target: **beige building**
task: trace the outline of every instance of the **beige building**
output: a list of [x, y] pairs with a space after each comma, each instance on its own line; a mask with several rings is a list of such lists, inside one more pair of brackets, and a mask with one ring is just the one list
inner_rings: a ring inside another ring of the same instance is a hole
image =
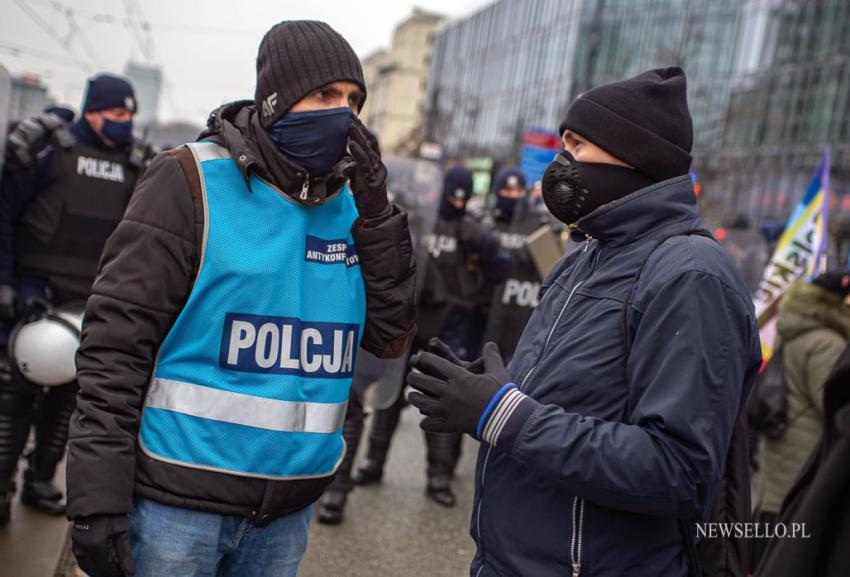
[[390, 49], [378, 49], [363, 59], [364, 74], [367, 86], [368, 98], [360, 115], [366, 125], [378, 134], [384, 151], [389, 153], [404, 154], [415, 152], [418, 148], [423, 105], [432, 51], [433, 38], [438, 25], [444, 20], [441, 15], [414, 8], [413, 13], [395, 28]]

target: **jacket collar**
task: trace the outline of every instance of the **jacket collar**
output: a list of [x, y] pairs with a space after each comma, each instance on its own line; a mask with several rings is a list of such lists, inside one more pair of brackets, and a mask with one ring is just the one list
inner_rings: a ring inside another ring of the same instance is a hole
[[71, 125], [70, 130], [76, 141], [94, 148], [106, 150], [109, 149], [101, 138], [90, 125], [82, 114], [79, 119]]
[[249, 186], [251, 173], [273, 185], [300, 204], [307, 206], [316, 206], [322, 204], [342, 189], [354, 165], [350, 157], [345, 157], [325, 176], [313, 176], [282, 154], [260, 124], [253, 101], [243, 100], [226, 104], [210, 113], [206, 128], [197, 139], [212, 139], [227, 147]]
[[693, 228], [700, 225], [700, 220], [697, 202], [689, 175], [684, 175], [657, 183], [600, 207], [581, 219], [576, 224], [576, 229], [585, 235], [613, 245], [627, 244], [659, 230], [676, 227]]

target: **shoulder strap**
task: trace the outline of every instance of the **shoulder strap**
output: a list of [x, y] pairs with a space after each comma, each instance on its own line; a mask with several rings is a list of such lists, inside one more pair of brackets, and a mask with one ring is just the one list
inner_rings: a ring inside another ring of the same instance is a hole
[[669, 239], [680, 236], [701, 236], [716, 240], [710, 232], [702, 228], [696, 228], [676, 232], [660, 237], [652, 248], [643, 259], [634, 276], [627, 292], [621, 312], [621, 329], [623, 345], [623, 351], [626, 362], [628, 361], [631, 350], [628, 328], [628, 310], [630, 306], [634, 290], [649, 260], [656, 250]]
[[[625, 298], [621, 312], [621, 327], [624, 357], [627, 362], [631, 353], [628, 328], [628, 311], [635, 288], [645, 268], [654, 252], [669, 239], [678, 236], [702, 236], [716, 240], [706, 229], [696, 228], [673, 233], [663, 236], [656, 241], [653, 247], [644, 258], [631, 282]], [[703, 573], [700, 558], [693, 533], [694, 521], [682, 519], [678, 521], [679, 529], [684, 544], [688, 573], [692, 577], [701, 577]]]

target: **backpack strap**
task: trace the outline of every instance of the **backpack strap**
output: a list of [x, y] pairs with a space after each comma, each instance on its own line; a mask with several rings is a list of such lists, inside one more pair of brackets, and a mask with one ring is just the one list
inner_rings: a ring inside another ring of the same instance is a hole
[[624, 358], [627, 362], [630, 356], [631, 348], [628, 329], [628, 310], [630, 306], [635, 288], [648, 262], [657, 249], [668, 240], [675, 237], [684, 236], [701, 236], [709, 238], [716, 241], [710, 232], [702, 228], [695, 228], [676, 232], [663, 236], [657, 240], [653, 247], [644, 258], [639, 266], [626, 294], [621, 311], [621, 329]]
[[[663, 236], [657, 240], [653, 247], [644, 258], [631, 282], [625, 298], [621, 312], [621, 331], [623, 343], [623, 350], [625, 361], [628, 361], [631, 350], [628, 327], [628, 310], [630, 306], [635, 288], [645, 268], [655, 251], [670, 238], [681, 236], [701, 236], [716, 240], [710, 232], [702, 228], [696, 228], [676, 232]], [[693, 531], [695, 524], [693, 520], [679, 519], [678, 524], [685, 550], [688, 574], [691, 577], [703, 577], [702, 566]]]

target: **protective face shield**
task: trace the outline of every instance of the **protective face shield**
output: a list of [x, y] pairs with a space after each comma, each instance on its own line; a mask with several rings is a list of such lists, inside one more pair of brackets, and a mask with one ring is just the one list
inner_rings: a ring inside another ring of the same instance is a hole
[[75, 355], [80, 343], [83, 315], [83, 306], [61, 306], [53, 309], [49, 308], [20, 321], [13, 330], [10, 336], [8, 350], [11, 363], [26, 380], [37, 386], [58, 386], [72, 382], [76, 377]]
[[[433, 230], [443, 198], [441, 193], [444, 176], [435, 162], [390, 156], [383, 159], [388, 169], [388, 189], [393, 196], [393, 200], [407, 210], [409, 227], [418, 264], [417, 289], [420, 293], [425, 277], [426, 267], [431, 266], [427, 250], [427, 243], [422, 241]], [[355, 365], [352, 388], [360, 397], [365, 407], [372, 411], [386, 409], [395, 404], [405, 385], [404, 378], [409, 369], [407, 362], [409, 350], [396, 359], [380, 359], [360, 348]]]

